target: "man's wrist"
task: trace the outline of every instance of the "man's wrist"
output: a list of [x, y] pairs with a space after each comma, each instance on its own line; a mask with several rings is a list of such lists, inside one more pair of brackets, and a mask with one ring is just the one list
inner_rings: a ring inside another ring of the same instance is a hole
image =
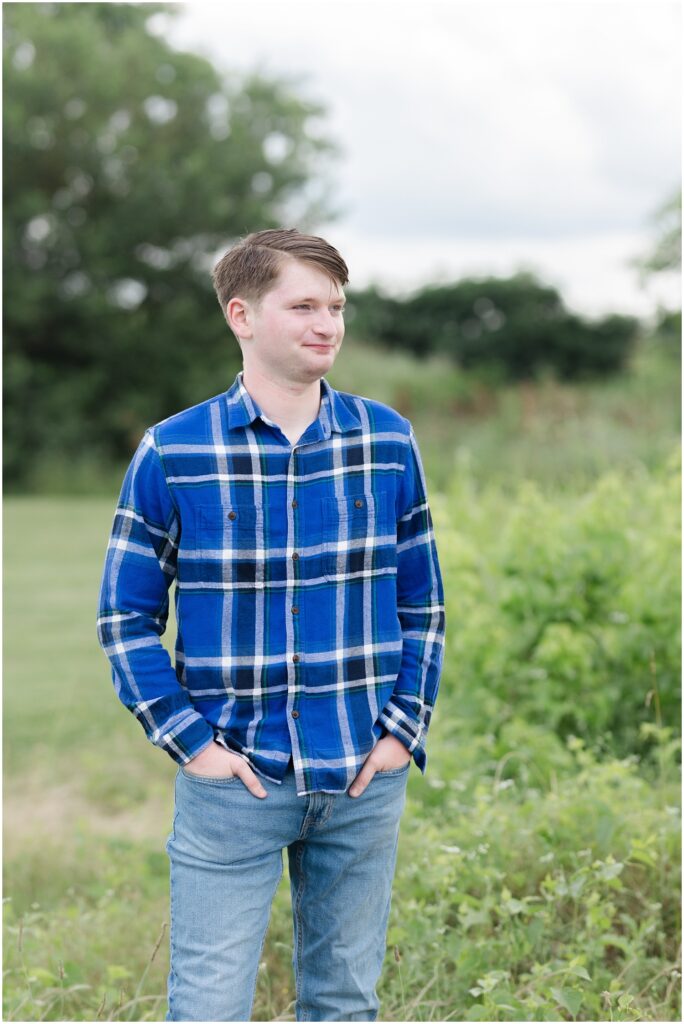
[[412, 755], [409, 749], [401, 740], [388, 732], [378, 741], [378, 745], [382, 744], [383, 748], [389, 748], [396, 752], [397, 755], [404, 754], [406, 761], [410, 760]]
[[193, 753], [189, 754], [188, 763], [208, 753], [213, 753], [213, 748], [222, 746], [216, 742], [215, 738], [212, 737], [209, 741]]

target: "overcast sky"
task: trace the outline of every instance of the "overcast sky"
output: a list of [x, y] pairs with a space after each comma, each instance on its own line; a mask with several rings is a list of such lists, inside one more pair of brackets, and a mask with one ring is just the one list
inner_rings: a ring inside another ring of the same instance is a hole
[[343, 214], [333, 223], [316, 228], [343, 251], [357, 287], [374, 281], [397, 292], [438, 279], [532, 269], [560, 289], [569, 306], [588, 313], [611, 311], [650, 313], [659, 300], [673, 306], [679, 301], [679, 277], [673, 274], [642, 289], [629, 261], [648, 250], [655, 236], [650, 217], [680, 184], [680, 5], [674, 2], [591, 0], [408, 2], [369, 0], [198, 3], [184, 3], [163, 30], [174, 46], [203, 53], [223, 72], [258, 70], [296, 80], [302, 96], [322, 102], [327, 110], [326, 129], [343, 150], [332, 168], [333, 198]]

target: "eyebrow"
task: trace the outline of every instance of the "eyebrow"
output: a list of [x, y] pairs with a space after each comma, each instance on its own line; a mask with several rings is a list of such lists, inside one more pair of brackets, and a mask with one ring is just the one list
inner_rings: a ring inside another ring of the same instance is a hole
[[[295, 303], [302, 303], [306, 302], [315, 304], [319, 301], [317, 298], [311, 297], [307, 297], [303, 298], [296, 298], [292, 301]], [[341, 296], [334, 299], [332, 304], [345, 304], [346, 300], [346, 296]]]

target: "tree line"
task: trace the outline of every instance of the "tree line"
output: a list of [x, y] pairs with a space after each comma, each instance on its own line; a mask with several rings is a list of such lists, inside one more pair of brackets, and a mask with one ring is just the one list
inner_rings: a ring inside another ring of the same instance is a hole
[[[227, 386], [240, 365], [240, 353], [217, 307], [209, 276], [214, 258], [245, 232], [287, 223], [309, 231], [333, 214], [324, 183], [336, 144], [321, 131], [323, 108], [283, 81], [257, 74], [225, 78], [203, 57], [173, 50], [153, 28], [153, 16], [174, 14], [174, 4], [65, 4], [9, 4], [4, 11], [5, 294], [5, 482], [11, 489], [26, 486], [37, 462], [80, 459], [84, 453], [107, 464], [126, 461], [146, 426]], [[526, 377], [548, 367], [563, 377], [612, 372], [624, 366], [640, 326], [632, 317], [613, 316], [591, 323], [565, 309], [558, 292], [525, 273], [506, 279], [468, 280], [426, 288], [410, 298], [391, 298], [372, 288], [350, 292], [349, 330], [368, 341], [403, 348], [419, 356], [435, 349], [449, 354], [465, 370], [485, 364], [512, 378]]]

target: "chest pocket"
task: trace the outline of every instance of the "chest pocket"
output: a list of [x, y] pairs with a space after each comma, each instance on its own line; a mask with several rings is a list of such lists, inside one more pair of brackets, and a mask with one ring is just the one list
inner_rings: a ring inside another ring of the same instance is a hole
[[229, 505], [214, 505], [198, 506], [195, 510], [195, 554], [207, 567], [207, 576], [223, 583], [226, 588], [246, 589], [263, 587], [265, 573], [264, 510], [256, 505], [237, 502]]
[[327, 579], [337, 581], [352, 577], [396, 569], [396, 523], [390, 519], [388, 495], [384, 492], [364, 492], [357, 494], [322, 498], [322, 517], [325, 529], [325, 545], [323, 561], [323, 571]]

